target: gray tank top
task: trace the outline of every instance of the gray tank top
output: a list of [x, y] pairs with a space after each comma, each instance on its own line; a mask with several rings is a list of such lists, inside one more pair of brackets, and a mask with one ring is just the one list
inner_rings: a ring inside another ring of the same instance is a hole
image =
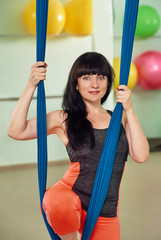
[[[87, 211], [90, 199], [95, 178], [100, 158], [104, 143], [106, 135], [108, 129], [95, 129], [94, 127], [95, 145], [92, 149], [87, 145], [82, 147], [82, 149], [77, 150], [73, 150], [69, 143], [67, 146], [67, 151], [71, 162], [80, 162], [80, 171], [78, 177], [75, 182], [72, 189], [80, 198], [83, 210]], [[129, 148], [128, 147], [128, 143], [123, 125], [121, 123], [121, 126], [118, 145], [114, 164], [111, 178], [109, 186], [108, 191], [100, 216], [107, 217], [117, 217], [117, 209], [119, 197], [119, 189], [121, 180], [123, 173], [125, 162], [127, 161], [127, 157]], [[112, 111], [106, 111], [111, 115], [112, 115]]]

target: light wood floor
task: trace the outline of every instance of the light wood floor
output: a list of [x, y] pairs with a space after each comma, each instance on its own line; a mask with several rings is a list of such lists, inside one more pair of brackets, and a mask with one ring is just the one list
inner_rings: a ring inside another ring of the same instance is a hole
[[[121, 186], [120, 199], [120, 213], [121, 235], [121, 240], [161, 240], [161, 226], [160, 228], [161, 220], [161, 152], [152, 152], [147, 162], [143, 164], [136, 164], [129, 156]], [[37, 182], [37, 170], [35, 166], [29, 167], [24, 166], [22, 167], [17, 167], [4, 169], [0, 169], [0, 240], [48, 240], [50, 239], [42, 219], [39, 209], [39, 202]], [[66, 163], [50, 166], [48, 170], [48, 186], [52, 185], [61, 178], [68, 167], [68, 160]]]

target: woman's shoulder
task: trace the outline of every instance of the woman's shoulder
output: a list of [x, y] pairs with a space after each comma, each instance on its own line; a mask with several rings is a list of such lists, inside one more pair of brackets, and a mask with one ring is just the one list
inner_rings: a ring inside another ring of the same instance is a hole
[[50, 133], [56, 133], [62, 129], [65, 130], [65, 125], [66, 127], [65, 121], [67, 117], [67, 114], [62, 110], [53, 110], [55, 111], [48, 112], [47, 115], [47, 126], [49, 131], [50, 129]]
[[58, 136], [65, 146], [67, 145], [68, 141], [67, 135], [66, 132], [66, 122], [67, 114], [62, 110], [54, 110], [56, 111], [52, 111], [47, 114], [47, 125], [48, 135], [52, 134], [56, 134]]
[[50, 119], [56, 120], [62, 124], [67, 118], [67, 112], [66, 114], [64, 110], [55, 110], [48, 113], [48, 117], [49, 116], [52, 118]]

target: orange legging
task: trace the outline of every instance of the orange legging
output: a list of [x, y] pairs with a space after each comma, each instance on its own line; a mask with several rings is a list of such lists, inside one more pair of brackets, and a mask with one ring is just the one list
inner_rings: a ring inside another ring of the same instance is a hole
[[[82, 209], [81, 202], [78, 195], [77, 195], [72, 191], [70, 186], [65, 184], [64, 181], [61, 180], [54, 185], [46, 191], [43, 202], [43, 208], [46, 214], [48, 222], [55, 232], [59, 235], [65, 235], [77, 231], [82, 234], [85, 221], [87, 213]], [[118, 217], [110, 218], [103, 217], [99, 217], [96, 224], [92, 234], [89, 240], [120, 240], [120, 226]]]

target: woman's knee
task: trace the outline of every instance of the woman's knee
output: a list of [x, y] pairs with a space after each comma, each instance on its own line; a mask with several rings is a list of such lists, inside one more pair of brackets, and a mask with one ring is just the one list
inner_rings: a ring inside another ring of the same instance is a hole
[[67, 188], [67, 187], [56, 184], [46, 191], [43, 201], [43, 207], [44, 211], [46, 214], [47, 219], [49, 223], [55, 232], [60, 235], [68, 234], [68, 233], [76, 231], [80, 228], [81, 220], [82, 209], [80, 200], [78, 196], [70, 189]]

